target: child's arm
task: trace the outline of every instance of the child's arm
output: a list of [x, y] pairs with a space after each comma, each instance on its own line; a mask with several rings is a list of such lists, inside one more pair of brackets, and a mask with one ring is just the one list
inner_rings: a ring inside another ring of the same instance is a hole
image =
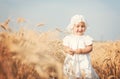
[[74, 52], [74, 53], [79, 54], [86, 54], [91, 52], [93, 48], [93, 46], [91, 45], [90, 45], [86, 46], [86, 47], [82, 49], [80, 48], [81, 49], [76, 49]]
[[74, 53], [74, 51], [70, 48], [68, 46], [64, 46], [64, 50], [65, 52], [70, 54], [71, 55], [75, 54]]

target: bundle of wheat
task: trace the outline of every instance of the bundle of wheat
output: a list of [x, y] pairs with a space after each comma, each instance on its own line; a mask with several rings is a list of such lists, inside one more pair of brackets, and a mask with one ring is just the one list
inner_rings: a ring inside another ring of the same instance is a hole
[[[62, 65], [59, 60], [59, 58], [57, 58], [55, 52], [57, 52], [58, 48], [54, 47], [57, 46], [59, 42], [57, 44], [56, 38], [54, 37], [56, 33], [52, 32], [39, 33], [32, 31], [28, 30], [24, 31], [24, 29], [21, 33], [21, 31], [17, 33], [13, 33], [3, 32], [0, 34], [0, 41], [2, 41], [2, 44], [0, 45], [5, 45], [5, 46], [12, 56], [10, 57], [9, 61], [12, 62], [10, 66], [17, 67], [16, 74], [17, 74], [19, 70], [18, 69], [18, 65], [21, 69], [20, 70], [19, 77], [23, 78], [23, 74], [24, 76], [26, 75], [27, 76], [25, 73], [29, 71], [27, 70], [30, 70], [29, 66], [34, 68], [32, 70], [36, 71], [37, 72], [33, 74], [39, 74], [40, 79], [42, 78], [43, 79], [55, 78], [56, 79], [63, 79], [64, 75], [63, 77], [62, 69]], [[19, 60], [20, 61], [22, 62], [16, 64], [16, 66], [13, 66], [13, 62], [14, 63]], [[1, 53], [3, 53], [3, 48], [1, 48]], [[59, 56], [61, 54], [62, 56], [61, 52], [59, 52]], [[24, 69], [24, 67], [27, 68], [29, 69]], [[24, 65], [19, 65], [22, 63]], [[7, 55], [6, 57], [8, 58]], [[17, 61], [12, 61], [15, 60]], [[7, 68], [9, 68], [8, 66]], [[23, 73], [22, 75], [22, 71]], [[16, 76], [15, 78], [17, 78]], [[27, 79], [26, 77], [25, 79]]]
[[119, 49], [120, 45], [120, 41], [116, 41], [112, 42], [113, 41], [109, 42], [111, 41], [107, 42], [96, 42], [94, 45], [94, 49], [92, 53], [91, 52], [92, 63], [94, 67], [99, 75], [101, 79], [120, 79], [120, 74], [119, 76], [120, 72], [120, 58], [119, 60], [120, 56], [120, 47]]

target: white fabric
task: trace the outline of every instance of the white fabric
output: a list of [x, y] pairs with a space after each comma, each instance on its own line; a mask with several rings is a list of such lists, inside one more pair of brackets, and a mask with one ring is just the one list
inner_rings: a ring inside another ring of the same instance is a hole
[[[71, 55], [67, 53], [64, 63], [64, 70], [63, 68], [65, 75], [70, 76], [81, 77], [82, 70], [83, 71], [84, 71], [86, 75], [87, 79], [89, 77], [91, 79], [92, 79], [92, 75], [91, 77], [92, 71], [92, 67], [90, 61], [91, 63], [90, 58], [89, 52], [88, 54], [77, 54]], [[67, 36], [63, 39], [63, 45], [66, 46], [67, 46], [73, 49], [74, 50], [80, 48], [85, 48], [86, 45], [91, 45], [93, 43], [93, 39], [89, 36], [87, 35], [77, 36], [72, 34]]]

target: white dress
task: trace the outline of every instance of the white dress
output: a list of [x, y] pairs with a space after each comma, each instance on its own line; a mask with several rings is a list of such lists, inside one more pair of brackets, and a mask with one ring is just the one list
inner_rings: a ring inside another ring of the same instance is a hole
[[[71, 55], [67, 53], [66, 57], [64, 61], [64, 63], [63, 70], [65, 75], [69, 76], [78, 77], [82, 77], [83, 74], [85, 77], [85, 79], [94, 79], [98, 79], [98, 77], [91, 65], [91, 62], [89, 53], [87, 54], [77, 54]], [[80, 48], [85, 48], [85, 46], [90, 45], [93, 43], [93, 39], [89, 36], [87, 35], [77, 36], [72, 34], [67, 36], [63, 39], [63, 45], [66, 46], [67, 46], [73, 49], [74, 50]], [[93, 75], [94, 73], [94, 77]], [[96, 75], [96, 78], [95, 77]]]

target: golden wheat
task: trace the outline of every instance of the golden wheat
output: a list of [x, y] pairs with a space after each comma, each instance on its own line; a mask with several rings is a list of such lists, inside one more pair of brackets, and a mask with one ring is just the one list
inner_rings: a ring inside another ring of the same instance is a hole
[[[22, 28], [17, 32], [10, 32], [4, 31], [0, 32], [0, 56], [1, 54], [0, 62], [7, 58], [9, 60], [5, 60], [7, 61], [16, 63], [15, 65], [17, 70], [15, 70], [17, 75], [14, 79], [20, 79], [18, 78], [29, 79], [47, 79], [51, 78], [58, 79], [68, 79], [64, 77], [62, 69], [63, 61], [64, 63], [65, 54], [63, 50], [62, 41], [59, 36], [61, 36], [58, 34], [63, 32], [62, 31], [58, 29], [50, 31], [40, 33], [36, 31], [35, 31]], [[120, 41], [108, 41], [104, 42], [94, 42], [93, 47], [93, 51], [90, 53], [91, 57], [92, 64], [95, 70], [101, 79], [120, 79], [120, 47]], [[8, 71], [2, 66], [5, 65], [9, 70], [9, 66], [5, 63], [0, 63], [0, 68], [2, 67], [4, 71]], [[38, 74], [40, 74], [35, 77], [31, 75], [28, 76], [27, 73], [29, 73], [30, 71], [32, 75]], [[2, 75], [4, 75], [0, 70], [0, 77], [4, 79], [6, 78]], [[28, 78], [24, 78], [24, 73], [22, 72], [26, 72], [27, 77]], [[15, 69], [13, 65], [12, 64], [14, 63], [11, 63], [10, 66], [11, 68]], [[6, 72], [6, 74], [11, 71], [12, 73], [11, 69], [10, 71]], [[11, 76], [9, 75], [10, 74], [4, 76]], [[10, 56], [6, 56], [9, 54], [10, 54]], [[22, 21], [20, 20], [20, 22], [24, 22]], [[12, 79], [12, 75], [11, 78]]]

